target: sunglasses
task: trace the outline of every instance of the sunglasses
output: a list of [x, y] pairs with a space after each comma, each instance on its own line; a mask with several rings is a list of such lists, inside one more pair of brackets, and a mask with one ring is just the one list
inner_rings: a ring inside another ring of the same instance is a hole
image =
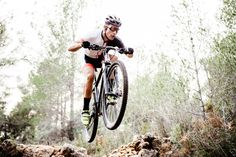
[[119, 28], [115, 27], [108, 27], [110, 31], [115, 32], [115, 31], [118, 32], [119, 30]]

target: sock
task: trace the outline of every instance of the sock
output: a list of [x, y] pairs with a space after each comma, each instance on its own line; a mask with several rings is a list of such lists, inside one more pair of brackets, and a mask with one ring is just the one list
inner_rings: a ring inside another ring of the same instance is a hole
[[89, 106], [90, 100], [92, 98], [84, 98], [84, 103], [83, 110], [89, 110]]

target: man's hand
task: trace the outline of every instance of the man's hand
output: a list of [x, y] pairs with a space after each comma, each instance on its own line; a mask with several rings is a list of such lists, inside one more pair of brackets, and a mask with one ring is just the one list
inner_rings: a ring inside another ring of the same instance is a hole
[[125, 55], [129, 58], [132, 58], [133, 56], [133, 54], [127, 54]]
[[128, 48], [128, 52], [129, 54], [133, 54], [134, 53], [134, 49], [132, 48]]
[[90, 44], [91, 43], [87, 41], [83, 41], [81, 45], [82, 45], [83, 48], [89, 48]]
[[127, 50], [126, 54], [128, 58], [132, 58], [133, 57], [134, 49], [132, 48], [127, 48]]

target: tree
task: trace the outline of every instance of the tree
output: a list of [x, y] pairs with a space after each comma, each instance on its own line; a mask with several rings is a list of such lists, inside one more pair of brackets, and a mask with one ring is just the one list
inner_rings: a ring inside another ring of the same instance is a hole
[[1, 129], [0, 134], [0, 141], [6, 139], [7, 137], [5, 136], [7, 136], [6, 131], [5, 127], [6, 129], [5, 121], [6, 123], [6, 115], [4, 113], [5, 106], [6, 102], [4, 100], [3, 102], [1, 98], [0, 100], [0, 131]]
[[[75, 29], [79, 22], [79, 16], [78, 12], [80, 12], [84, 4], [83, 0], [79, 1], [81, 2], [70, 0], [61, 0], [59, 8], [55, 8], [59, 15], [52, 20], [48, 19], [47, 24], [47, 33], [43, 30], [39, 29], [39, 36], [46, 53], [44, 60], [39, 64], [37, 72], [31, 75], [31, 82], [33, 87], [33, 91], [30, 95], [32, 104], [36, 109], [37, 113], [40, 115], [41, 121], [38, 125], [39, 125], [41, 129], [36, 131], [40, 134], [49, 134], [54, 131], [53, 129], [61, 131], [61, 136], [65, 136], [65, 128], [69, 127], [70, 128], [67, 133], [69, 137], [72, 141], [74, 138], [73, 128], [74, 114], [74, 93], [75, 89], [74, 85], [76, 68], [75, 55], [70, 55], [67, 51], [68, 42], [75, 40], [76, 29]], [[70, 109], [68, 109], [67, 104], [70, 103]], [[42, 130], [51, 130], [46, 133]], [[37, 28], [37, 24], [34, 24], [36, 30]], [[69, 116], [67, 115], [68, 111], [70, 112]]]
[[207, 79], [204, 75], [204, 65], [200, 62], [209, 55], [210, 48], [210, 44], [212, 40], [212, 36], [209, 28], [205, 26], [204, 15], [200, 12], [196, 1], [187, 1], [183, 0], [181, 3], [173, 7], [173, 17], [175, 25], [177, 31], [173, 36], [173, 43], [178, 43], [176, 46], [176, 51], [180, 59], [180, 63], [181, 65], [180, 69], [183, 69], [184, 77], [188, 78], [191, 87], [194, 103], [201, 107], [201, 114], [204, 120], [206, 118], [205, 113], [205, 103], [203, 97], [206, 94], [204, 88], [203, 88], [206, 83], [202, 81]]
[[234, 0], [223, 0], [224, 5], [222, 9], [221, 20], [223, 21], [227, 28], [231, 29], [235, 31], [236, 29], [236, 1]]
[[214, 44], [213, 50], [214, 54], [213, 56], [208, 58], [207, 68], [209, 71], [211, 84], [213, 88], [212, 93], [212, 101], [222, 113], [226, 121], [232, 119], [236, 113], [235, 100], [236, 102], [236, 83], [235, 79], [236, 67], [236, 31], [235, 27], [236, 11], [236, 0], [224, 0], [224, 4], [222, 10], [221, 19], [224, 23], [227, 28], [223, 35], [219, 34], [216, 38]]
[[[126, 115], [128, 123], [132, 122], [130, 128], [135, 130], [130, 131], [136, 134], [143, 134], [149, 131], [156, 133], [161, 136], [167, 136], [167, 134], [176, 124], [190, 121], [190, 117], [183, 113], [188, 113], [188, 104], [189, 98], [188, 87], [186, 86], [184, 78], [182, 76], [178, 76], [171, 71], [171, 68], [175, 63], [171, 61], [168, 57], [162, 54], [152, 59], [158, 60], [158, 64], [154, 66], [157, 70], [151, 73], [146, 73], [135, 80], [132, 85], [130, 91], [136, 91], [134, 92], [130, 92]], [[156, 64], [152, 62], [151, 64]]]
[[[4, 48], [6, 48], [10, 42], [9, 43], [10, 38], [8, 33], [7, 26], [9, 22], [10, 19], [11, 21], [13, 17], [10, 17], [6, 18], [4, 20], [0, 19], [0, 49], [2, 52], [0, 56], [0, 71], [1, 69], [2, 68], [8, 66], [14, 65], [19, 61], [18, 58], [17, 58], [13, 56], [9, 56], [7, 57], [5, 56], [6, 52], [4, 52]], [[19, 37], [20, 36], [19, 40], [23, 41], [23, 39], [21, 35], [20, 34], [22, 33], [19, 33]], [[19, 47], [17, 47], [13, 50], [15, 50]], [[24, 57], [20, 59], [20, 60], [24, 59]]]
[[34, 108], [39, 116], [40, 120], [37, 125], [39, 126], [37, 132], [41, 134], [39, 138], [43, 137], [44, 133], [44, 130], [47, 130], [46, 134], [59, 126], [63, 129], [65, 127], [66, 113], [64, 107], [66, 106], [64, 98], [64, 96], [67, 91], [67, 87], [65, 83], [68, 79], [68, 78], [65, 72], [66, 65], [60, 63], [60, 58], [54, 59], [46, 59], [41, 63], [39, 68], [36, 74], [33, 74], [31, 78], [31, 82], [34, 87], [33, 92], [30, 96], [31, 104]]
[[24, 99], [22, 104], [18, 104], [7, 118], [7, 122], [6, 122], [8, 127], [7, 130], [11, 138], [16, 139], [21, 142], [28, 142], [33, 140], [34, 139], [35, 129], [35, 125], [33, 124], [35, 116], [32, 107], [27, 101], [27, 99]]
[[4, 47], [5, 46], [6, 38], [6, 26], [4, 22], [2, 21], [0, 21], [0, 48]]
[[[4, 87], [4, 82], [2, 82], [4, 77], [5, 77], [4, 75], [0, 75], [1, 80], [0, 83], [1, 88], [3, 88], [0, 94], [0, 131], [0, 137], [1, 139], [5, 139], [7, 138], [6, 129], [6, 116], [4, 112], [5, 112], [5, 107], [6, 103], [5, 98], [10, 94], [5, 90], [7, 89], [2, 87]], [[0, 21], [0, 50], [1, 50], [5, 47], [7, 38], [6, 27], [5, 21]], [[1, 57], [0, 60], [0, 71], [1, 69], [1, 68], [7, 65], [11, 65], [13, 63], [9, 60]], [[1, 136], [3, 133], [3, 137]]]

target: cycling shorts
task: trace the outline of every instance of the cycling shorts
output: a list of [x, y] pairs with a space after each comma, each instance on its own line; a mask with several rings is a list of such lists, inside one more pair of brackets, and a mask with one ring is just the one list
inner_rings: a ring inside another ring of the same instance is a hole
[[93, 68], [101, 68], [102, 65], [103, 55], [98, 56], [98, 58], [92, 58], [86, 55], [84, 56], [85, 62], [86, 63], [85, 66], [87, 65], [88, 66], [93, 66]]

